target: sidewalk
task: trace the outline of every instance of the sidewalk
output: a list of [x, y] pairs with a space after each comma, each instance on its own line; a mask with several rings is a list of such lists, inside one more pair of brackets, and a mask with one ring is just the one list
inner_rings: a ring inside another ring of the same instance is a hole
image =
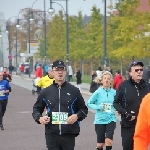
[[[89, 91], [90, 87], [90, 84], [86, 83], [82, 83], [81, 86], [81, 93], [84, 94], [91, 96], [92, 95]], [[34, 74], [30, 74], [30, 78], [29, 75], [24, 75], [24, 78], [22, 79], [27, 80], [31, 80], [32, 81], [34, 79], [35, 75]], [[18, 77], [21, 78], [20, 76], [15, 74], [15, 72], [13, 72], [13, 73], [12, 77], [13, 76], [12, 78], [13, 80], [13, 77]], [[72, 84], [75, 86], [76, 86], [76, 82], [69, 82]]]

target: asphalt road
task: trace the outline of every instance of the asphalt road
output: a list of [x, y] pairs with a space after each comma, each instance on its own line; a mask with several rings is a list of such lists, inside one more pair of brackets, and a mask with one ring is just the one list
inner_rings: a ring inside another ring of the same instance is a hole
[[[36, 95], [33, 96], [31, 93], [31, 89], [33, 88], [31, 80], [26, 80], [19, 78], [13, 77], [13, 81], [11, 84], [12, 88], [12, 92], [10, 95], [7, 110], [4, 119], [4, 126], [5, 130], [3, 131], [0, 130], [0, 150], [46, 150], [45, 144], [44, 133], [44, 125], [39, 125], [33, 121], [31, 113], [32, 113], [32, 107], [36, 100]], [[89, 110], [88, 116], [85, 120], [81, 122], [81, 131], [80, 135], [76, 138], [76, 143], [75, 150], [95, 150], [96, 144], [96, 136], [93, 123], [94, 118], [94, 114], [93, 111]], [[117, 122], [117, 126], [115, 132], [113, 146], [113, 150], [121, 150], [122, 148], [121, 144], [120, 127], [119, 122]], [[84, 96], [86, 102], [89, 98], [89, 95], [83, 95]]]

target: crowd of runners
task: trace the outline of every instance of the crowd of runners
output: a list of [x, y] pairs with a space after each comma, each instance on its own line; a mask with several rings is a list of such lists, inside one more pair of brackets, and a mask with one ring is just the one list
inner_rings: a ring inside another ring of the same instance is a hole
[[[115, 90], [111, 85], [112, 83], [112, 75], [110, 71], [103, 71], [100, 77], [99, 83], [99, 87], [92, 94], [87, 103], [86, 104], [81, 94], [80, 89], [74, 86], [70, 83], [66, 81], [66, 67], [63, 61], [57, 59], [51, 66], [48, 70], [48, 74], [38, 80], [37, 84], [37, 88], [35, 91], [38, 95], [37, 101], [35, 103], [33, 107], [33, 111], [32, 115], [34, 120], [39, 124], [45, 125], [45, 133], [46, 145], [49, 150], [74, 150], [75, 144], [75, 137], [79, 136], [80, 130], [80, 122], [88, 116], [88, 108], [96, 110], [94, 122], [97, 141], [96, 150], [104, 150], [104, 145], [107, 150], [111, 150], [113, 146], [113, 136], [115, 131], [117, 119], [116, 115], [122, 116], [120, 122], [121, 126], [122, 148], [124, 150], [147, 150], [150, 141], [149, 122], [150, 115], [149, 110], [149, 97], [150, 87], [149, 83], [142, 79], [144, 63], [136, 61], [131, 63], [129, 67], [129, 78], [121, 82]], [[9, 93], [11, 89], [9, 82], [11, 82], [11, 75], [7, 71], [6, 66], [0, 73], [0, 124], [1, 130], [4, 130], [3, 119], [6, 109]], [[46, 110], [46, 115], [42, 113]]]

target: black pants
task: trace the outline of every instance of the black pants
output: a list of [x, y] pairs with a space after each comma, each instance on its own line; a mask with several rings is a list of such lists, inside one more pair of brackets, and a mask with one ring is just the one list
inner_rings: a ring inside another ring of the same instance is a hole
[[122, 143], [123, 149], [124, 150], [133, 150], [133, 142], [134, 144], [133, 138], [135, 130], [135, 127], [131, 127], [133, 128], [121, 128]]
[[49, 150], [74, 150], [75, 142], [75, 135], [69, 134], [65, 134], [61, 135], [54, 133], [46, 133], [46, 142], [48, 149]]
[[5, 100], [0, 100], [0, 125], [2, 125], [2, 119], [5, 113], [8, 100], [7, 99]]

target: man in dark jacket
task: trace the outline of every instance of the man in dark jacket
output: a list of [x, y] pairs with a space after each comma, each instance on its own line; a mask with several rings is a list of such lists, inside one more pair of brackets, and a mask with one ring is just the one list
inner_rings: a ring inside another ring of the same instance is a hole
[[121, 115], [121, 130], [122, 142], [123, 150], [133, 150], [133, 139], [135, 128], [137, 117], [139, 110], [140, 105], [143, 97], [150, 91], [150, 85], [142, 79], [143, 69], [144, 64], [141, 62], [132, 62], [130, 66], [130, 76], [131, 76], [129, 80], [126, 80], [121, 83], [116, 93], [115, 99], [114, 102], [114, 106], [117, 112], [118, 111]]
[[9, 70], [9, 74], [12, 75], [12, 70], [13, 72], [14, 68], [12, 65], [9, 65], [8, 70]]
[[149, 82], [150, 76], [150, 67], [149, 66], [147, 67], [143, 70], [143, 74], [142, 78], [147, 82]]
[[[75, 142], [75, 137], [79, 134], [80, 130], [79, 121], [81, 121], [87, 116], [88, 110], [86, 106], [83, 98], [78, 88], [65, 81], [66, 72], [66, 68], [63, 61], [58, 60], [54, 62], [52, 67], [55, 80], [53, 84], [46, 88], [41, 91], [38, 97], [36, 102], [33, 107], [33, 113], [32, 115], [35, 121], [40, 124], [45, 124], [46, 140], [48, 150], [74, 150]], [[45, 106], [47, 109], [47, 116], [42, 116]]]

